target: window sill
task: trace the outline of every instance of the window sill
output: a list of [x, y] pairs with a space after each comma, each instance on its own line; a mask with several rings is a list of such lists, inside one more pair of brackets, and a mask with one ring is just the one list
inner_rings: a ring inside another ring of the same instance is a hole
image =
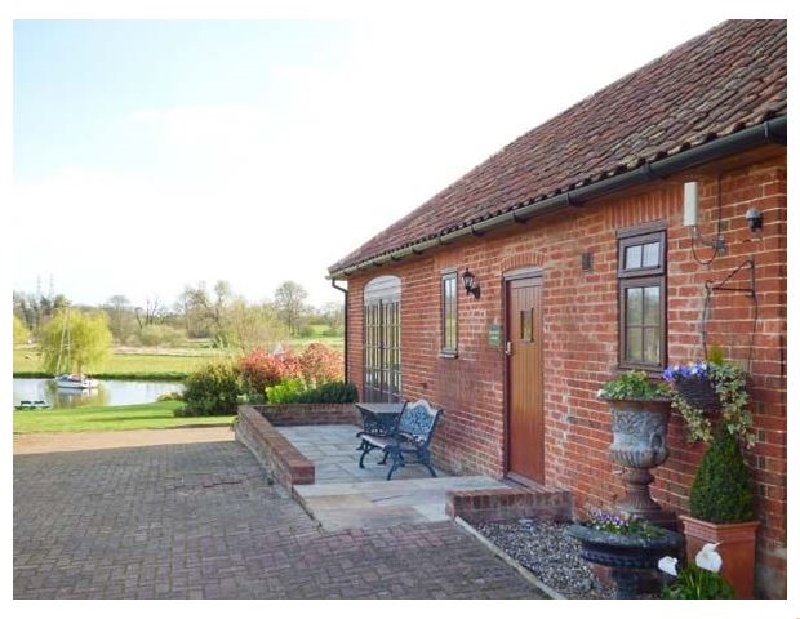
[[615, 376], [625, 374], [630, 371], [635, 370], [645, 372], [648, 378], [653, 379], [662, 379], [665, 368], [642, 367], [630, 366], [617, 366], [612, 368], [612, 372]]
[[440, 351], [439, 357], [441, 358], [448, 359], [457, 359], [458, 357], [458, 352], [456, 351]]

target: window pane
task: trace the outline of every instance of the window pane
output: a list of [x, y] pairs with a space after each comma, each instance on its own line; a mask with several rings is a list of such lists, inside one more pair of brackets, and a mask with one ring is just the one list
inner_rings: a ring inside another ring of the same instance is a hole
[[659, 330], [656, 328], [646, 328], [644, 331], [644, 361], [651, 363], [658, 363], [660, 359], [659, 350], [660, 346], [659, 337]]
[[441, 345], [443, 350], [454, 350], [456, 346], [456, 333], [457, 323], [456, 300], [456, 285], [457, 281], [454, 272], [443, 276], [442, 281], [442, 306], [441, 329]]
[[646, 244], [643, 249], [642, 267], [654, 267], [659, 265], [659, 250], [660, 244], [658, 241]]
[[626, 348], [626, 361], [642, 361], [642, 333], [641, 329], [636, 327], [630, 328], [627, 329]]
[[644, 288], [644, 324], [651, 326], [658, 326], [660, 323], [660, 306], [659, 302], [660, 294], [660, 289], [656, 286]]
[[626, 291], [626, 321], [627, 327], [641, 325], [643, 319], [642, 288], [628, 288]]
[[641, 245], [634, 245], [626, 248], [625, 261], [625, 269], [641, 268], [641, 252], [642, 248]]

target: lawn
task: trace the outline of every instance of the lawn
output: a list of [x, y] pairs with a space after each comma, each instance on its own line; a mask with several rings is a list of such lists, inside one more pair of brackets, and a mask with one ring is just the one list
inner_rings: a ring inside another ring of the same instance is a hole
[[182, 405], [182, 402], [167, 401], [146, 404], [122, 406], [89, 406], [67, 409], [28, 411], [13, 411], [13, 429], [15, 433], [98, 431], [172, 428], [198, 425], [221, 424], [228, 424], [236, 417], [232, 415], [209, 417], [174, 418], [173, 411]]

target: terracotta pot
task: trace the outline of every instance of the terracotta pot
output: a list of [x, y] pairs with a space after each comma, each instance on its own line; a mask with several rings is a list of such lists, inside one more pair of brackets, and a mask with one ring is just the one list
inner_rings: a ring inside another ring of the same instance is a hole
[[718, 543], [716, 550], [722, 558], [721, 574], [733, 587], [738, 599], [752, 599], [754, 595], [755, 557], [755, 549], [756, 531], [760, 523], [756, 521], [732, 524], [714, 524], [687, 516], [680, 516], [686, 541], [686, 560], [692, 562], [705, 543]]

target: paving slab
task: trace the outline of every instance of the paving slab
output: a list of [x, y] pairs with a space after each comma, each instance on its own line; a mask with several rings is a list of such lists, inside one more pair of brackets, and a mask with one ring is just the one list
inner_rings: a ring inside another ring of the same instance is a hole
[[462, 489], [491, 489], [508, 487], [506, 483], [484, 476], [440, 476], [433, 478], [424, 466], [411, 464], [397, 470], [390, 481], [385, 480], [388, 467], [377, 464], [382, 456], [378, 451], [368, 455], [363, 469], [359, 468], [358, 426], [302, 426], [277, 428], [301, 453], [314, 462], [316, 468], [315, 485], [294, 486], [295, 496], [308, 513], [314, 517], [326, 531], [337, 531], [355, 527], [381, 529], [396, 523], [440, 522], [450, 520], [445, 511], [447, 491]]

